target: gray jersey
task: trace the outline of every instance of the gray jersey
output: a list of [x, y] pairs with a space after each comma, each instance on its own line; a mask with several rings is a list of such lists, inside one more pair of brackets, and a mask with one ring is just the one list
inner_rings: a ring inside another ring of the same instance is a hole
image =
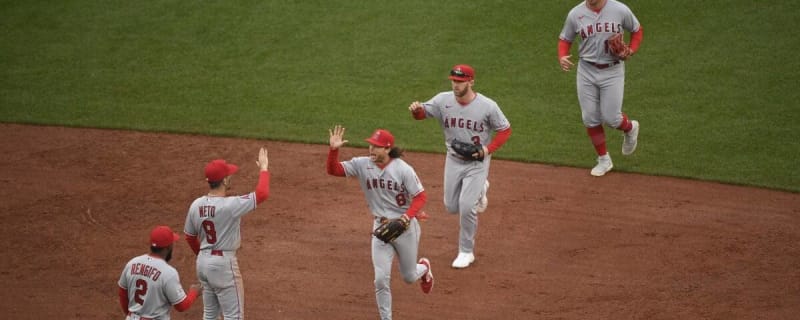
[[619, 60], [610, 54], [607, 45], [607, 41], [610, 36], [617, 33], [622, 33], [624, 29], [631, 33], [639, 30], [640, 25], [638, 20], [630, 9], [624, 4], [614, 0], [608, 0], [599, 13], [592, 10], [583, 2], [574, 7], [568, 14], [559, 38], [572, 43], [578, 34], [581, 39], [578, 51], [580, 59], [600, 64], [604, 64]]
[[360, 186], [365, 195], [369, 209], [377, 217], [385, 217], [391, 219], [398, 218], [407, 211], [414, 197], [424, 190], [418, 177], [413, 168], [400, 158], [392, 159], [383, 170], [368, 157], [356, 157], [348, 161], [341, 162], [345, 170], [346, 175], [360, 179]]
[[184, 231], [187, 235], [196, 236], [200, 239], [200, 250], [210, 250], [235, 251], [240, 247], [241, 239], [240, 223], [242, 216], [256, 209], [256, 198], [255, 191], [245, 195], [224, 197], [204, 196], [197, 199], [190, 205], [185, 224]]
[[477, 92], [475, 97], [468, 105], [463, 106], [457, 102], [453, 91], [446, 91], [438, 94], [421, 105], [425, 107], [426, 117], [436, 118], [442, 126], [445, 138], [445, 142], [448, 152], [455, 154], [450, 147], [450, 143], [455, 139], [465, 142], [479, 143], [488, 146], [492, 131], [500, 131], [511, 127], [509, 122], [495, 101]]
[[159, 257], [154, 257], [146, 254], [134, 258], [127, 263], [118, 281], [119, 287], [128, 290], [128, 309], [130, 313], [140, 317], [162, 320], [170, 319], [170, 307], [181, 302], [187, 297], [181, 285], [177, 270]]

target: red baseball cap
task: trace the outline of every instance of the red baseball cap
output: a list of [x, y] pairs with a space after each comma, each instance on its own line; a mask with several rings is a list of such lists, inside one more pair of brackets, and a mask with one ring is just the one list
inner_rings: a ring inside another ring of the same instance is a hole
[[394, 138], [392, 134], [388, 130], [382, 129], [377, 129], [370, 138], [364, 139], [371, 144], [381, 147], [392, 147], [394, 144]]
[[157, 226], [151, 231], [150, 238], [150, 246], [158, 248], [164, 248], [169, 246], [173, 243], [179, 239], [179, 235], [175, 233], [167, 226]]
[[475, 76], [474, 70], [471, 66], [464, 64], [456, 65], [451, 69], [449, 79], [457, 81], [466, 81], [473, 80]]
[[205, 168], [205, 175], [209, 182], [214, 182], [221, 181], [228, 176], [232, 175], [238, 171], [238, 166], [231, 164], [226, 163], [226, 161], [221, 159], [217, 159], [208, 163]]

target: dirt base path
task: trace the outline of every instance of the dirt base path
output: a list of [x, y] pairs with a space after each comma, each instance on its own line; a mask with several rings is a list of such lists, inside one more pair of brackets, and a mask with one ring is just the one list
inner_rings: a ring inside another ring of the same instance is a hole
[[[489, 209], [480, 216], [475, 265], [462, 271], [448, 267], [457, 252], [458, 219], [442, 209], [443, 154], [408, 153], [405, 159], [415, 167], [428, 192], [430, 219], [424, 223], [420, 252], [431, 259], [437, 284], [430, 295], [421, 294], [418, 284], [404, 284], [395, 265], [392, 283], [395, 319], [788, 319], [800, 315], [800, 194], [669, 178], [612, 172], [603, 178], [590, 177], [588, 170], [493, 160]], [[243, 245], [238, 254], [245, 284], [246, 314], [250, 319], [377, 319], [369, 241], [371, 223], [363, 196], [355, 180], [327, 176], [324, 168], [327, 146], [197, 136], [1, 124], [0, 214], [5, 263], [0, 275], [4, 319], [122, 319], [116, 297], [118, 276], [128, 259], [147, 252], [147, 236], [151, 227], [163, 223], [181, 231], [189, 202], [208, 191], [201, 170], [209, 159], [220, 157], [242, 166], [233, 183], [238, 194], [252, 191], [257, 180], [256, 154], [262, 144], [269, 148], [272, 177], [271, 198], [243, 220]], [[195, 280], [194, 257], [185, 241], [179, 241], [172, 261], [186, 287]], [[173, 311], [173, 319], [201, 319], [202, 302], [183, 314]], [[341, 159], [365, 154], [365, 149], [344, 148]]]

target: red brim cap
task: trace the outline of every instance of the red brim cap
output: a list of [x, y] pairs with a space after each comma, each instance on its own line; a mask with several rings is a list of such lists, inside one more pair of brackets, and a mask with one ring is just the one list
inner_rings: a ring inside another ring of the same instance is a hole
[[381, 129], [377, 129], [370, 138], [364, 140], [368, 142], [373, 145], [381, 147], [392, 147], [394, 144], [394, 138], [392, 134], [387, 130]]
[[462, 82], [471, 80], [473, 78], [467, 77], [449, 76], [449, 79], [452, 80], [458, 81], [462, 81]]
[[205, 174], [207, 179], [212, 182], [221, 181], [228, 176], [235, 174], [238, 170], [238, 166], [231, 164], [225, 162], [227, 161], [220, 159], [211, 161], [206, 167], [205, 170]]
[[464, 64], [456, 65], [451, 69], [449, 79], [457, 81], [466, 81], [473, 80], [475, 75], [474, 70], [471, 66]]
[[176, 241], [180, 239], [180, 236], [172, 231], [168, 226], [158, 226], [153, 229], [150, 235], [150, 244], [152, 247], [163, 248], [167, 247]]

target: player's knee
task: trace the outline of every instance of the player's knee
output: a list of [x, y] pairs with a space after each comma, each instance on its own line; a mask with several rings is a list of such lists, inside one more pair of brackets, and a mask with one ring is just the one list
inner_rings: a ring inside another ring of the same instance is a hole
[[460, 206], [460, 211], [462, 211], [461, 214], [467, 214], [474, 213], [473, 210], [474, 210], [477, 203], [477, 199], [473, 201], [461, 201]]
[[375, 283], [376, 290], [380, 290], [389, 288], [391, 280], [390, 276], [389, 275], [386, 275], [382, 276], [376, 276], [374, 283]]
[[449, 213], [458, 213], [459, 211], [459, 207], [457, 203], [449, 203], [445, 202], [445, 207]]

